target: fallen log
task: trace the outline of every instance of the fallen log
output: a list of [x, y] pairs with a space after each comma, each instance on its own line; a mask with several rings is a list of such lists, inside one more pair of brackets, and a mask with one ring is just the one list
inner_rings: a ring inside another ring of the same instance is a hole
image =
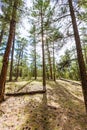
[[18, 92], [24, 88], [25, 87], [32, 82], [34, 81], [32, 80], [30, 81], [17, 90], [16, 92]]
[[9, 96], [20, 96], [29, 95], [42, 94], [46, 92], [46, 90], [37, 90], [39, 91], [34, 91], [26, 92], [14, 93], [7, 93], [4, 95]]
[[62, 78], [59, 79], [67, 82], [69, 82], [73, 85], [81, 85], [81, 83], [78, 83], [74, 81]]

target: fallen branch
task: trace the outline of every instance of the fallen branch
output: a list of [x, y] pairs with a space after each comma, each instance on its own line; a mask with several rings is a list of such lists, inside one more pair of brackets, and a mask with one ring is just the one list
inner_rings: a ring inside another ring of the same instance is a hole
[[9, 96], [20, 96], [29, 95], [42, 94], [46, 92], [45, 90], [41, 90], [37, 91], [33, 91], [27, 92], [13, 93], [7, 93], [4, 95]]
[[34, 81], [32, 80], [30, 81], [17, 90], [16, 92], [18, 92], [24, 88], [25, 87], [32, 82]]

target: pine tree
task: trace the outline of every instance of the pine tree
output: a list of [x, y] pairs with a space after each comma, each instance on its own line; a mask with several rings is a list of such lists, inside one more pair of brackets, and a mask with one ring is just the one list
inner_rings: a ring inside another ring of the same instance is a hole
[[16, 26], [17, 11], [18, 6], [20, 5], [20, 0], [18, 1], [19, 0], [14, 0], [16, 1], [13, 1], [12, 11], [12, 15], [10, 16], [12, 16], [10, 22], [10, 26], [8, 39], [6, 48], [3, 59], [3, 63], [0, 77], [0, 101], [3, 101], [4, 100], [5, 86], [7, 71], [9, 61], [9, 57], [12, 44], [14, 36], [14, 34]]
[[77, 52], [78, 64], [79, 64], [80, 74], [82, 83], [82, 87], [84, 98], [84, 99], [86, 110], [87, 113], [87, 80], [86, 75], [87, 77], [86, 70], [84, 60], [82, 52], [81, 43], [79, 34], [76, 20], [74, 11], [73, 4], [72, 0], [68, 0], [70, 9], [71, 16], [73, 28], [75, 40]]

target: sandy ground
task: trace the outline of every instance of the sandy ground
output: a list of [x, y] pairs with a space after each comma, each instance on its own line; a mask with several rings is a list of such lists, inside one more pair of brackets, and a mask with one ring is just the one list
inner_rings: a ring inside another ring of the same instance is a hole
[[[52, 81], [51, 81], [47, 83], [47, 93], [43, 94], [30, 95], [26, 96], [8, 97], [6, 97], [6, 99], [0, 106], [0, 130], [87, 130], [87, 117], [85, 113], [85, 111], [82, 93], [81, 88], [81, 86], [77, 85], [73, 85], [64, 81], [59, 80], [55, 83]], [[26, 92], [34, 90], [42, 90], [42, 83], [38, 81], [32, 81], [32, 82], [22, 89], [21, 88], [20, 92]], [[8, 84], [7, 87], [12, 87], [12, 86]], [[8, 91], [9, 89], [11, 93], [11, 91], [9, 88]]]

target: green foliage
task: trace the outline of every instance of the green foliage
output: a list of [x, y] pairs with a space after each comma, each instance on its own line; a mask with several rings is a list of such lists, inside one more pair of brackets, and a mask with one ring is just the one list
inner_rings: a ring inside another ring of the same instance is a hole
[[[13, 75], [16, 76], [16, 72], [18, 64], [18, 59], [19, 61], [19, 70], [22, 70], [23, 74], [22, 76], [23, 78], [26, 77], [33, 76], [35, 67], [35, 54], [37, 59], [36, 58], [37, 65], [38, 75], [42, 76], [42, 72], [41, 67], [42, 69], [41, 60], [42, 56], [41, 58], [40, 52], [39, 54], [37, 49], [36, 54], [35, 53], [35, 47], [38, 48], [41, 44], [41, 15], [42, 13], [43, 23], [43, 37], [45, 48], [46, 66], [49, 71], [49, 66], [47, 56], [48, 55], [47, 52], [46, 47], [47, 43], [45, 42], [48, 42], [49, 50], [52, 64], [53, 62], [53, 42], [55, 43], [54, 52], [55, 50], [55, 55], [57, 55], [56, 51], [58, 51], [58, 49], [62, 48], [64, 44], [66, 44], [68, 41], [63, 37], [67, 35], [63, 33], [64, 29], [62, 29], [62, 25], [66, 23], [63, 20], [66, 20], [66, 17], [62, 19], [60, 18], [58, 22], [54, 22], [54, 19], [58, 18], [69, 13], [68, 10], [68, 5], [63, 5], [64, 3], [64, 1], [62, 1], [61, 5], [57, 7], [50, 4], [50, 0], [36, 0], [32, 2], [32, 7], [30, 10], [29, 14], [30, 16], [29, 17], [31, 21], [29, 24], [31, 24], [31, 27], [29, 33], [29, 38], [27, 41], [26, 38], [22, 38], [18, 36], [16, 36], [16, 40], [15, 51], [14, 56], [15, 54], [14, 60]], [[64, 56], [62, 56], [60, 62], [58, 66], [58, 73], [57, 75], [62, 77], [74, 79], [79, 79], [78, 73], [78, 69], [77, 61], [71, 61], [71, 51], [67, 50]], [[1, 0], [3, 4], [2, 9], [2, 13], [3, 11], [2, 17], [0, 17], [1, 22], [0, 23], [0, 28], [2, 31], [2, 28], [6, 28], [6, 30], [7, 34], [3, 34], [6, 36], [4, 36], [2, 44], [3, 44], [0, 48], [0, 53], [3, 57], [3, 54], [5, 50], [6, 43], [8, 36], [9, 23], [11, 19], [12, 13], [12, 9], [14, 1], [10, 0]], [[78, 15], [79, 20], [85, 20], [87, 19], [86, 17], [87, 13], [86, 8], [87, 4], [87, 0], [79, 0], [81, 1], [76, 2], [82, 10], [83, 11], [80, 10], [76, 12], [76, 18]], [[17, 15], [16, 22], [17, 20], [17, 28], [19, 28], [18, 22], [20, 25], [20, 18], [23, 17], [23, 13], [24, 5], [25, 4], [23, 0], [18, 0]], [[86, 43], [87, 41], [86, 37], [85, 37], [81, 40], [83, 40], [83, 43]], [[84, 55], [84, 50], [86, 50], [85, 53], [87, 50], [82, 44], [83, 52]], [[86, 36], [86, 34], [87, 32], [85, 31], [85, 35], [83, 32], [80, 27], [80, 29], [84, 36]], [[68, 30], [67, 26], [65, 24], [64, 27], [66, 26], [66, 30]], [[85, 54], [84, 57], [86, 63], [86, 59]], [[63, 41], [63, 44], [61, 44], [61, 41]], [[70, 26], [70, 31], [72, 30]], [[56, 61], [58, 60], [55, 57]], [[29, 50], [27, 49], [29, 46]], [[85, 29], [87, 28], [83, 29], [84, 30], [87, 30]], [[7, 27], [5, 26], [6, 24], [7, 26]], [[1, 60], [0, 62], [1, 64]]]
[[58, 77], [62, 77], [68, 79], [77, 80], [81, 79], [79, 77], [79, 70], [78, 66], [77, 61], [74, 57], [72, 60], [71, 53], [73, 51], [69, 50], [66, 50], [64, 55], [62, 56], [61, 57], [60, 61], [58, 65]]
[[81, 0], [78, 2], [79, 6], [80, 6], [84, 8], [87, 8], [87, 0], [83, 0], [85, 1]]

